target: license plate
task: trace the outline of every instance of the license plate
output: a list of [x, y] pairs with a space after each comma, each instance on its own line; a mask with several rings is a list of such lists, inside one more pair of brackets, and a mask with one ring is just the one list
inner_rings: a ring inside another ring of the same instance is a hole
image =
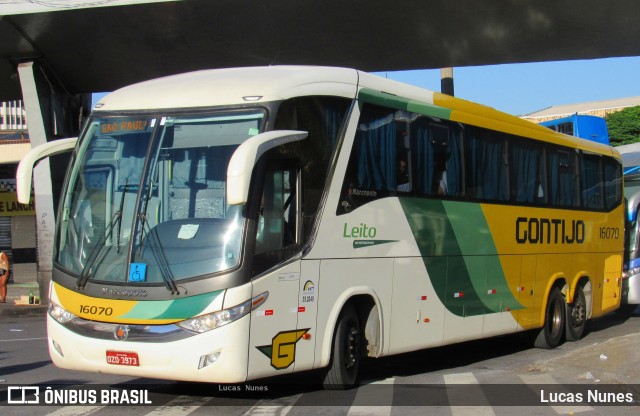
[[113, 365], [132, 366], [139, 366], [139, 358], [137, 353], [133, 352], [110, 351], [106, 351], [106, 362]]

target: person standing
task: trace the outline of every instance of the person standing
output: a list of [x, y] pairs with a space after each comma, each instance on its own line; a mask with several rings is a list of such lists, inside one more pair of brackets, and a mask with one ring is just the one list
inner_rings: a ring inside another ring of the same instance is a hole
[[6, 303], [7, 287], [7, 283], [9, 279], [9, 260], [7, 255], [4, 251], [0, 251], [0, 303]]

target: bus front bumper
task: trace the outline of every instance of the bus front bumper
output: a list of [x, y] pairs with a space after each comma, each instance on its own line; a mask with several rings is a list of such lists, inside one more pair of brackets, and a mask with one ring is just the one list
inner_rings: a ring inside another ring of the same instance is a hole
[[229, 324], [207, 332], [172, 341], [157, 341], [133, 342], [128, 340], [118, 341], [115, 336], [110, 339], [95, 338], [75, 332], [61, 324], [48, 315], [47, 320], [48, 343], [49, 353], [54, 364], [59, 368], [140, 377], [174, 380], [221, 383], [235, 383], [247, 381], [247, 346], [249, 342], [249, 329], [250, 317], [246, 316]]

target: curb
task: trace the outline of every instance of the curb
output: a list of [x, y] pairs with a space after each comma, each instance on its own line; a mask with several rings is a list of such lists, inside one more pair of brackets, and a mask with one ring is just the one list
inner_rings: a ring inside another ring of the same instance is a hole
[[48, 304], [37, 304], [33, 305], [27, 304], [16, 304], [15, 302], [29, 295], [31, 291], [35, 296], [39, 296], [39, 285], [35, 282], [23, 282], [19, 283], [9, 283], [7, 286], [8, 291], [6, 301], [6, 303], [0, 303], [0, 318], [34, 317], [43, 317], [46, 315], [48, 308]]
[[48, 306], [46, 305], [18, 305], [0, 304], [0, 318], [11, 317], [43, 317], [47, 314]]

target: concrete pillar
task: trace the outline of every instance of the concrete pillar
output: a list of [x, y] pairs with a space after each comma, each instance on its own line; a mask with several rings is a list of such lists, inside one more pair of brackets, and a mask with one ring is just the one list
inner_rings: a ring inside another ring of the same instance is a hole
[[441, 92], [450, 96], [454, 96], [454, 87], [453, 68], [449, 67], [450, 68], [443, 68], [440, 70], [441, 78]]
[[[27, 120], [27, 125], [32, 148], [57, 138], [77, 136], [81, 127], [82, 119], [90, 112], [90, 94], [71, 95], [58, 85], [53, 85], [50, 80], [54, 77], [45, 77], [45, 70], [34, 62], [19, 63], [18, 70]], [[48, 301], [49, 285], [51, 281], [55, 224], [55, 210], [61, 189], [62, 180], [68, 161], [68, 156], [56, 159], [44, 159], [35, 167], [33, 177], [36, 217], [36, 227], [38, 251], [38, 266], [37, 279], [43, 303]], [[49, 164], [55, 165], [54, 185], [52, 188], [52, 171]]]
[[[43, 302], [48, 301], [49, 285], [51, 280], [52, 266], [54, 226], [55, 227], [49, 159], [44, 159], [34, 168], [33, 182], [35, 199], [38, 264], [37, 281], [39, 285], [40, 295]], [[28, 131], [32, 147], [47, 143], [47, 137], [40, 99], [38, 92], [34, 63], [28, 62], [19, 65], [18, 69], [28, 123]]]

